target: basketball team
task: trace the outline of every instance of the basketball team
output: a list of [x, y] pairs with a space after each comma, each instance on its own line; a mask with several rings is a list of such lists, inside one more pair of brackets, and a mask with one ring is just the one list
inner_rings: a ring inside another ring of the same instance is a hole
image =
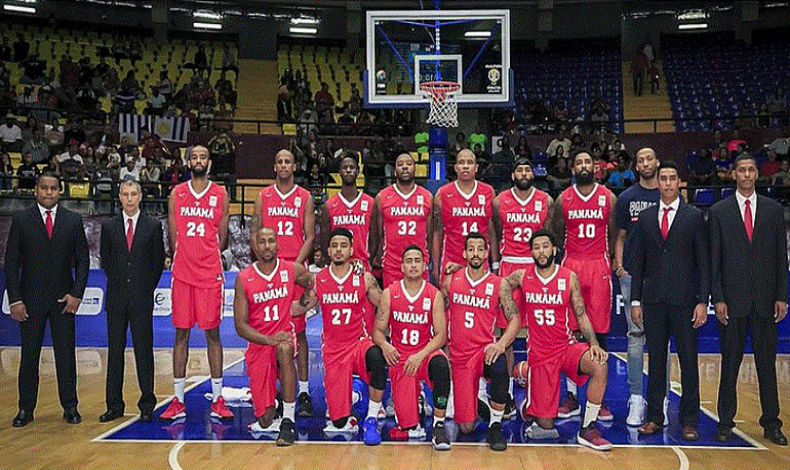
[[[660, 162], [649, 148], [638, 151], [635, 162], [648, 196], [630, 193], [618, 197], [594, 181], [592, 155], [580, 151], [571, 161], [576, 182], [555, 200], [534, 186], [530, 160], [518, 159], [512, 165], [512, 187], [498, 194], [487, 184], [476, 180], [476, 156], [469, 150], [459, 151], [455, 165], [457, 180], [441, 187], [434, 195], [415, 183], [415, 162], [410, 154], [400, 154], [395, 161], [395, 182], [372, 198], [356, 189], [360, 161], [354, 152], [345, 153], [340, 166], [341, 191], [328, 199], [320, 212], [318, 241], [329, 264], [313, 273], [306, 266], [317, 240], [312, 193], [294, 183], [295, 157], [285, 149], [275, 156], [276, 181], [256, 196], [250, 239], [256, 261], [237, 275], [233, 316], [237, 333], [249, 343], [245, 356], [256, 421], [249, 426], [253, 433], [277, 433], [277, 445], [292, 445], [296, 439], [295, 416], [314, 415], [308, 384], [308, 345], [305, 334], [305, 314], [317, 306], [320, 310], [328, 435], [358, 433], [360, 425], [351, 410], [359, 379], [368, 386], [368, 413], [359, 420], [365, 445], [381, 443], [380, 419], [386, 416], [383, 400], [388, 378], [397, 426], [388, 433], [392, 441], [426, 437], [418, 414], [423, 381], [432, 389], [432, 445], [438, 450], [450, 450], [451, 438], [444, 421], [452, 417], [461, 433], [472, 433], [477, 417], [489, 420], [487, 440], [491, 450], [507, 449], [501, 422], [519, 412], [527, 423], [530, 440], [558, 438], [553, 420], [581, 415], [577, 443], [602, 452], [613, 448], [596, 427], [596, 421], [614, 420], [604, 401], [608, 373], [605, 336], [610, 327], [613, 272], [630, 282], [629, 337], [642, 337], [642, 309], [674, 302], [652, 298], [655, 264], [652, 242], [666, 253], [674, 236], [687, 251], [680, 254], [690, 273], [673, 293], [688, 294], [692, 300], [681, 326], [670, 319], [660, 324], [665, 334], [648, 345], [659, 344], [657, 358], [665, 364], [669, 335], [676, 337], [683, 378], [681, 417], [684, 439], [695, 441], [700, 398], [696, 360], [696, 329], [705, 323], [711, 285], [706, 227], [700, 211], [684, 204], [678, 190], [679, 174], [673, 162]], [[212, 417], [233, 417], [222, 396], [222, 348], [219, 337], [224, 281], [220, 250], [227, 240], [228, 200], [225, 189], [208, 180], [209, 153], [198, 145], [187, 156], [193, 179], [174, 188], [169, 201], [169, 236], [173, 249], [172, 317], [176, 332], [174, 367], [175, 395], [160, 420], [185, 417], [184, 389], [189, 333], [195, 322], [206, 333], [213, 395]], [[629, 380], [632, 392], [628, 424], [650, 435], [666, 425], [666, 367], [651, 367], [646, 420], [642, 398], [643, 338], [635, 354], [629, 354]], [[523, 327], [527, 334], [527, 362], [514, 365], [512, 343]], [[526, 402], [517, 406], [513, 403], [513, 375], [526, 386]], [[586, 404], [581, 411], [576, 388], [586, 383]], [[643, 317], [647, 324], [665, 313], [649, 311]], [[567, 380], [567, 396], [559, 397], [562, 376]], [[383, 290], [370, 272], [381, 269]], [[617, 205], [628, 199], [624, 217]], [[655, 235], [647, 229], [649, 222], [656, 224]]]

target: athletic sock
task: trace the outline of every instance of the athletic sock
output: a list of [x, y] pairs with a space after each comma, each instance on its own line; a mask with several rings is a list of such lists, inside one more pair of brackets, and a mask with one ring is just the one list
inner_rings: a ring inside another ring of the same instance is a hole
[[223, 379], [222, 377], [216, 378], [211, 377], [211, 385], [213, 398], [212, 402], [216, 402], [218, 398], [222, 396], [222, 391]]
[[491, 406], [490, 417], [490, 424], [499, 423], [501, 423], [503, 417], [504, 411], [505, 410], [497, 410], [492, 407]]
[[572, 393], [575, 397], [577, 394], [577, 385], [571, 379], [567, 378], [566, 377], [566, 381], [567, 393]]
[[586, 405], [585, 413], [583, 419], [583, 423], [582, 428], [586, 428], [597, 419], [601, 405], [602, 404], [594, 404], [588, 401]]
[[445, 416], [443, 416], [439, 417], [434, 415], [433, 420], [433, 422], [434, 426], [438, 424], [439, 423], [444, 423], [445, 421]]
[[175, 395], [181, 403], [184, 403], [185, 385], [185, 378], [174, 378], [174, 385]]
[[298, 383], [298, 392], [299, 394], [303, 393], [307, 393], [309, 396], [309, 381], [301, 381], [301, 379]]
[[366, 418], [370, 418], [370, 417], [374, 418], [374, 419], [378, 417], [378, 413], [380, 408], [381, 408], [381, 402], [376, 402], [371, 399], [369, 399], [368, 410], [366, 417]]
[[478, 397], [482, 397], [487, 396], [487, 382], [482, 376], [479, 380]]
[[289, 419], [293, 422], [295, 422], [295, 402], [283, 402], [283, 418], [285, 418]]

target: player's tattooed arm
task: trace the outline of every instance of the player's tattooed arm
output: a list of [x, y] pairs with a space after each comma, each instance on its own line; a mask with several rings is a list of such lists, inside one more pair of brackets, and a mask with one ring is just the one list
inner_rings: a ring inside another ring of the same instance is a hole
[[252, 220], [250, 226], [250, 236], [252, 237], [258, 230], [261, 226], [262, 220], [261, 221], [262, 202], [261, 193], [260, 192], [255, 196], [254, 205], [254, 210], [252, 216]]
[[498, 272], [498, 264], [501, 259], [501, 255], [499, 249], [499, 245], [502, 235], [502, 226], [499, 214], [499, 196], [496, 196], [492, 202], [493, 214], [492, 218], [489, 221], [488, 233], [490, 242], [490, 256], [492, 263], [497, 263], [496, 267]]
[[379, 304], [381, 299], [382, 292], [375, 278], [369, 272], [365, 272], [364, 278], [366, 285], [366, 292], [368, 299], [376, 308]]
[[502, 279], [508, 284], [511, 290], [518, 288], [522, 284], [525, 271], [524, 269], [518, 269]]
[[519, 312], [516, 304], [513, 298], [510, 282], [501, 282], [499, 293], [499, 302], [508, 321], [508, 325], [500, 340], [504, 346], [508, 346], [513, 342], [521, 327], [521, 322]]
[[610, 207], [608, 223], [608, 240], [609, 252], [612, 258], [616, 251], [616, 247], [619, 231], [616, 214], [616, 206], [617, 196], [611, 193], [609, 197], [609, 207]]
[[556, 243], [558, 250], [562, 249], [564, 243], [565, 231], [566, 230], [564, 216], [562, 208], [562, 199], [558, 198], [554, 204], [554, 209], [551, 221], [551, 230], [555, 237]]
[[549, 195], [547, 198], [547, 216], [544, 222], [544, 229], [552, 233], [552, 225], [555, 212], [555, 200]]
[[303, 265], [299, 264], [294, 264], [294, 275], [295, 279], [294, 282], [304, 288], [305, 292], [306, 293], [312, 289], [314, 285], [315, 281], [314, 275], [307, 270]]
[[576, 275], [572, 273], [570, 280], [570, 298], [573, 310], [576, 317], [579, 328], [584, 338], [588, 341], [591, 346], [598, 346], [597, 338], [587, 315], [579, 281]]
[[390, 293], [389, 289], [385, 289], [382, 293], [378, 306], [376, 310], [375, 325], [372, 335], [374, 343], [381, 348], [388, 365], [393, 366], [397, 364], [399, 360], [399, 355], [396, 349], [387, 339], [387, 334], [389, 330], [390, 308]]
[[445, 310], [450, 308], [450, 302], [449, 289], [452, 277], [453, 276], [447, 275], [441, 285], [441, 291], [443, 298]]
[[433, 197], [432, 210], [432, 224], [431, 249], [431, 259], [433, 267], [433, 276], [434, 280], [440, 279], [441, 263], [441, 250], [443, 234], [441, 199], [438, 193]]

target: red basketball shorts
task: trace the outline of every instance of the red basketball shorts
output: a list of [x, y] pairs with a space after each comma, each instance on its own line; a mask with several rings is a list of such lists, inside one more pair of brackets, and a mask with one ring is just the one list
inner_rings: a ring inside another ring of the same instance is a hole
[[407, 375], [404, 371], [403, 366], [408, 356], [401, 356], [401, 361], [396, 366], [390, 367], [389, 372], [391, 383], [392, 396], [396, 417], [396, 421], [401, 428], [407, 428], [419, 425], [418, 397], [421, 391], [421, 382], [430, 382], [428, 367], [430, 361], [433, 357], [446, 355], [440, 350], [437, 350], [425, 357], [421, 363], [414, 376]]
[[220, 327], [224, 301], [224, 287], [221, 283], [211, 286], [196, 286], [172, 277], [171, 286], [171, 296], [172, 322], [175, 328], [182, 329], [191, 329], [196, 323], [201, 330], [210, 330]]
[[[500, 265], [499, 276], [503, 278], [520, 269], [533, 269], [534, 264], [530, 263], [511, 263], [503, 260]], [[526, 325], [525, 313], [526, 309], [525, 301], [523, 293], [520, 287], [512, 289], [512, 294], [520, 315], [522, 327]], [[503, 329], [507, 328], [508, 322], [503, 311], [498, 315], [496, 326]]]
[[458, 423], [470, 423], [474, 422], [477, 415], [477, 395], [479, 387], [479, 379], [483, 376], [485, 351], [482, 349], [468, 358], [460, 359], [457, 358], [451, 359], [451, 372], [455, 412], [454, 420]]
[[[612, 273], [608, 258], [583, 259], [566, 258], [562, 264], [573, 271], [578, 277], [587, 315], [596, 333], [608, 333], [610, 328], [612, 293], [611, 277]], [[579, 330], [574, 314], [569, 317], [569, 326], [571, 330]]]
[[352, 378], [354, 374], [358, 375], [365, 383], [369, 383], [369, 375], [367, 370], [365, 357], [367, 352], [374, 344], [371, 338], [365, 337], [356, 342], [342, 348], [333, 348], [332, 352], [322, 346], [322, 355], [324, 363], [324, 384], [326, 401], [329, 412], [330, 420], [335, 420], [349, 416], [351, 412]]
[[[245, 353], [246, 373], [249, 379], [255, 418], [263, 415], [267, 408], [274, 406], [277, 389], [278, 373], [279, 369], [276, 352], [276, 346], [264, 345], [250, 344]], [[297, 348], [296, 340], [294, 335], [294, 354], [296, 354]]]
[[583, 385], [589, 377], [579, 373], [579, 367], [581, 359], [590, 346], [585, 343], [575, 343], [568, 346], [562, 354], [557, 355], [548, 361], [537, 365], [530, 365], [528, 374], [526, 395], [527, 401], [527, 414], [540, 418], [553, 418], [557, 417], [560, 386], [560, 372], [564, 373], [566, 377], [572, 380], [578, 385]]

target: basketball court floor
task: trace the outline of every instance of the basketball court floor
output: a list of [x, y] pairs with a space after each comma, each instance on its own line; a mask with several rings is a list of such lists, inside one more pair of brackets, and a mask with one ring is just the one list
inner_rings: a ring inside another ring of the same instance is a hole
[[[209, 418], [209, 387], [205, 349], [193, 349], [188, 368], [187, 418], [176, 422], [139, 422], [135, 416], [138, 394], [131, 350], [127, 352], [125, 395], [127, 416], [112, 423], [100, 424], [97, 417], [104, 411], [105, 349], [78, 349], [79, 391], [83, 424], [72, 426], [63, 423], [57, 397], [51, 348], [43, 354], [40, 400], [33, 423], [22, 429], [12, 429], [10, 423], [17, 409], [16, 376], [19, 348], [0, 349], [0, 445], [3, 449], [0, 468], [132, 468], [169, 469], [208, 468], [459, 468], [655, 468], [705, 468], [790, 469], [790, 451], [764, 440], [757, 422], [760, 416], [756, 373], [751, 355], [746, 357], [739, 379], [738, 431], [729, 444], [715, 442], [715, 405], [720, 356], [713, 354], [700, 355], [702, 411], [698, 443], [683, 442], [677, 420], [679, 393], [677, 361], [673, 359], [673, 392], [670, 398], [670, 426], [660, 435], [645, 438], [624, 424], [628, 397], [624, 356], [618, 353], [612, 355], [606, 401], [615, 415], [614, 423], [600, 424], [603, 434], [616, 445], [610, 453], [597, 453], [574, 443], [579, 418], [559, 421], [560, 440], [537, 443], [526, 438], [524, 424], [517, 416], [505, 425], [510, 447], [504, 453], [493, 453], [485, 443], [486, 422], [479, 421], [473, 435], [461, 435], [451, 421], [447, 422], [455, 445], [450, 452], [435, 452], [428, 441], [392, 442], [387, 437], [394, 420], [389, 419], [382, 423], [383, 444], [376, 448], [363, 446], [360, 436], [328, 436], [324, 434], [323, 366], [320, 356], [320, 318], [315, 316], [308, 321], [308, 335], [312, 350], [310, 387], [318, 417], [297, 420], [298, 444], [287, 449], [274, 446], [275, 434], [251, 434], [246, 426], [254, 421], [251, 405], [242, 401], [230, 402], [236, 417], [226, 423]], [[161, 414], [172, 392], [170, 352], [166, 349], [156, 349], [157, 392], [161, 401], [154, 415]], [[248, 386], [242, 350], [234, 349], [225, 353], [225, 386], [239, 388]], [[780, 398], [790, 395], [790, 355], [782, 354], [777, 361]], [[787, 403], [783, 401], [782, 420], [790, 420]], [[365, 396], [356, 408], [363, 414], [367, 406]], [[422, 421], [430, 436], [430, 419]], [[525, 390], [516, 387], [517, 402]]]

